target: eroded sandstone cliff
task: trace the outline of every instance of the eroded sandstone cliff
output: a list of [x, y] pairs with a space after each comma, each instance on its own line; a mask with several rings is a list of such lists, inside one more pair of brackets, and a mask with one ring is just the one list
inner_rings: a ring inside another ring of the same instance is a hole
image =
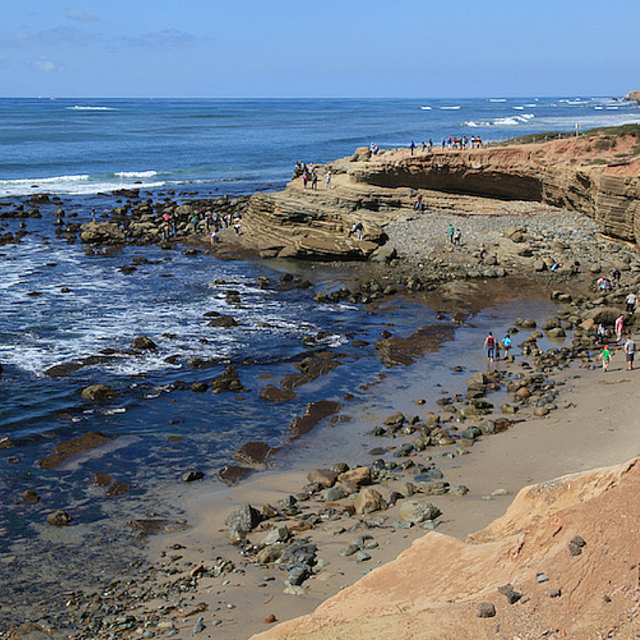
[[464, 542], [431, 531], [391, 563], [377, 569], [321, 605], [315, 613], [282, 624], [259, 635], [254, 640], [306, 640], [393, 638], [397, 640], [450, 640], [508, 638], [627, 638], [636, 637], [638, 622], [638, 571], [640, 502], [636, 499], [640, 488], [640, 462], [636, 459], [622, 465], [573, 475], [522, 489], [505, 515]]
[[[544, 143], [493, 147], [455, 151], [436, 149], [432, 152], [410, 154], [406, 149], [384, 151], [374, 156], [360, 148], [353, 156], [316, 168], [320, 176], [320, 189], [304, 188], [301, 178], [293, 180], [283, 192], [256, 194], [251, 199], [244, 223], [248, 242], [268, 255], [321, 259], [360, 259], [368, 257], [385, 241], [384, 226], [400, 213], [414, 206], [418, 190], [432, 210], [458, 208], [474, 209], [474, 198], [535, 201], [579, 212], [595, 219], [605, 234], [617, 239], [636, 243], [640, 237], [639, 203], [640, 199], [640, 142], [635, 135], [601, 135], [555, 140]], [[365, 229], [363, 242], [348, 232], [356, 222], [362, 222]], [[324, 177], [328, 169], [332, 171], [331, 189], [326, 187]]]

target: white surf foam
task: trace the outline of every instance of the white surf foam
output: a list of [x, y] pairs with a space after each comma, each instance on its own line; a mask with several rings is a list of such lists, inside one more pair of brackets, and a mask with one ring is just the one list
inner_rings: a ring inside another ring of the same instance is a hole
[[458, 105], [459, 106], [452, 106], [440, 107], [441, 110], [458, 110], [462, 107]]
[[432, 108], [433, 107], [427, 106], [420, 106], [421, 110], [431, 110]]
[[120, 178], [131, 179], [138, 179], [151, 178], [157, 176], [157, 172], [152, 170], [147, 171], [138, 171], [140, 172], [132, 171], [128, 172], [124, 171], [120, 172], [116, 172], [114, 175]]
[[64, 108], [68, 110], [81, 111], [116, 111], [117, 109], [109, 107], [77, 105], [69, 107]]
[[496, 103], [503, 103], [507, 101], [508, 100], [503, 98], [497, 99], [493, 98], [495, 99], [489, 99], [489, 102]]

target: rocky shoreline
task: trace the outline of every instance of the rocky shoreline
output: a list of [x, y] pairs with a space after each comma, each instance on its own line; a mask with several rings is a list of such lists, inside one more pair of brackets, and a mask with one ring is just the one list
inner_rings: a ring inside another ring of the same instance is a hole
[[[367, 465], [338, 461], [328, 469], [309, 469], [307, 478], [284, 479], [286, 487], [273, 492], [279, 499], [230, 509], [215, 503], [213, 519], [197, 526], [198, 544], [174, 536], [170, 544], [155, 540], [157, 555], [140, 576], [114, 581], [105, 591], [68, 593], [67, 628], [37, 620], [8, 632], [10, 638], [181, 637], [245, 638], [261, 626], [292, 615], [291, 597], [305, 599], [304, 612], [368, 569], [368, 563], [390, 559], [426, 531], [446, 526], [451, 501], [471, 500], [469, 485], [448, 481], [449, 467], [490, 437], [569, 410], [564, 393], [577, 369], [595, 369], [596, 325], [610, 325], [623, 311], [625, 296], [640, 286], [640, 267], [634, 247], [598, 235], [603, 226], [598, 220], [530, 201], [507, 202], [475, 197], [425, 194], [426, 214], [412, 211], [416, 192], [409, 186], [376, 187], [376, 197], [365, 201], [350, 172], [340, 173], [340, 163], [332, 163], [334, 191], [315, 198], [294, 182], [288, 188], [288, 208], [311, 196], [313, 212], [298, 212], [287, 246], [271, 246], [274, 226], [262, 225], [268, 200], [279, 195], [259, 194], [247, 199], [193, 202], [189, 204], [138, 202], [139, 193], [121, 194], [133, 200], [107, 222], [66, 223], [60, 214], [59, 234], [79, 237], [98, 251], [111, 244], [160, 242], [162, 219], [167, 212], [176, 220], [176, 239], [187, 244], [185, 251], [211, 250], [221, 255], [254, 255], [324, 259], [373, 259], [366, 269], [354, 264], [356, 285], [316, 296], [316, 302], [346, 301], [369, 304], [398, 295], [436, 296], [444, 310], [465, 315], [474, 301], [474, 282], [525, 276], [545, 285], [558, 310], [539, 329], [531, 319], [521, 318], [510, 330], [520, 349], [517, 360], [510, 356], [499, 368], [472, 376], [464, 394], [440, 393], [439, 410], [417, 415], [393, 414], [374, 428], [371, 435], [381, 442], [369, 454], [376, 459]], [[383, 333], [376, 347], [382, 361], [394, 365], [420, 356], [421, 335], [402, 340]], [[231, 227], [221, 232], [221, 245], [210, 248], [202, 233], [207, 210], [242, 217], [241, 237]], [[239, 465], [227, 479], [241, 477], [246, 469], [264, 466], [269, 454], [259, 442], [238, 451]], [[599, 291], [594, 280], [615, 268], [621, 272], [619, 285], [610, 291]], [[330, 362], [310, 363], [299, 372], [310, 379], [325, 374]], [[348, 229], [367, 212], [364, 240], [349, 237]], [[508, 491], [500, 488], [481, 497], [471, 489], [473, 500], [499, 501]], [[452, 224], [463, 229], [461, 247], [453, 246], [446, 233]], [[256, 595], [270, 613], [257, 620], [253, 614]], [[640, 315], [625, 314], [625, 324], [632, 332]], [[323, 408], [314, 424], [338, 411]], [[545, 350], [538, 345], [545, 338], [559, 343]], [[193, 230], [191, 217], [202, 209], [203, 215]], [[292, 221], [279, 218], [276, 227], [281, 230]], [[253, 593], [244, 603], [237, 590]], [[220, 384], [237, 379], [231, 371]], [[295, 427], [304, 432], [304, 415]], [[330, 212], [316, 208], [321, 199]], [[361, 152], [354, 164], [362, 166]], [[425, 399], [413, 399], [418, 408]], [[503, 399], [492, 403], [493, 393]], [[346, 197], [355, 208], [345, 207]]]

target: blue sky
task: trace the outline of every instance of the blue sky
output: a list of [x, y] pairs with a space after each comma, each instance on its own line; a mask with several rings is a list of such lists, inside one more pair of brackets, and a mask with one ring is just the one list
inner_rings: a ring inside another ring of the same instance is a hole
[[638, 64], [640, 57], [640, 2], [636, 0], [531, 0], [527, 2], [495, 0], [324, 0], [312, 3], [301, 0], [184, 0], [178, 3], [161, 0], [87, 0], [3, 0], [0, 27], [0, 96], [113, 97], [460, 97], [559, 95], [619, 96], [640, 87]]

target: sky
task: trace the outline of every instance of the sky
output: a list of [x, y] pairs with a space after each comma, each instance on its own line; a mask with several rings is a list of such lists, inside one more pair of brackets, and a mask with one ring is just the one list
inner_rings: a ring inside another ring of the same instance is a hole
[[344, 97], [380, 97], [413, 98], [514, 96], [621, 96], [640, 87], [639, 67], [640, 57], [640, 2], [636, 0], [508, 0], [324, 0], [315, 3], [302, 0], [184, 0], [175, 3], [164, 0], [2, 0], [0, 27], [0, 97], [211, 97], [215, 98]]

